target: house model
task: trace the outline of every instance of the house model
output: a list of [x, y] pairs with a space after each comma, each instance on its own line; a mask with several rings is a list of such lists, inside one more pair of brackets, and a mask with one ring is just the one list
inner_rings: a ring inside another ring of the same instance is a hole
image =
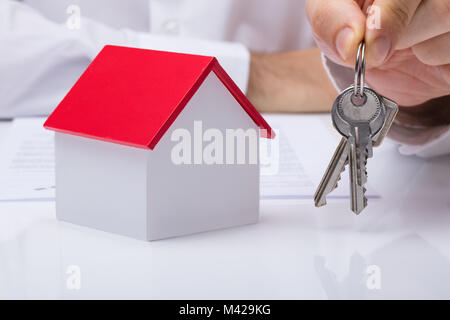
[[44, 124], [45, 128], [55, 131], [56, 187], [56, 216], [61, 220], [145, 240], [152, 240], [253, 223], [257, 222], [259, 214], [259, 138], [272, 138], [274, 134], [269, 126], [215, 59], [210, 57], [113, 46], [105, 46]]

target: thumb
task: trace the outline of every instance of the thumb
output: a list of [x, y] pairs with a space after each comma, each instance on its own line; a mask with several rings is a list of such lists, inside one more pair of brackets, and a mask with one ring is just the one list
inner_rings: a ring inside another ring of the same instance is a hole
[[306, 4], [306, 13], [312, 27], [315, 39], [319, 47], [329, 58], [338, 63], [353, 66], [358, 46], [364, 37], [366, 18], [356, 0], [308, 0]]
[[370, 67], [377, 67], [383, 64], [393, 53], [399, 41], [402, 34], [406, 29], [422, 1], [420, 0], [375, 0], [372, 5], [367, 11], [369, 15], [367, 19], [367, 25], [365, 37], [367, 48], [367, 55], [366, 59], [367, 63]]

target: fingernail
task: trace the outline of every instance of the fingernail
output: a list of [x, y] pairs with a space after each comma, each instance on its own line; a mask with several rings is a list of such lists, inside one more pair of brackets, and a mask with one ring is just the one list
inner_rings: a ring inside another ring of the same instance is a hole
[[352, 28], [348, 27], [346, 27], [340, 31], [336, 39], [336, 46], [338, 53], [343, 61], [346, 61], [348, 57], [347, 55], [348, 51], [348, 46], [353, 36], [353, 32]]
[[369, 57], [369, 58], [372, 64], [379, 65], [383, 63], [387, 58], [390, 52], [391, 48], [391, 42], [387, 37], [383, 36], [378, 38], [374, 41], [372, 48], [371, 47], [368, 53]]

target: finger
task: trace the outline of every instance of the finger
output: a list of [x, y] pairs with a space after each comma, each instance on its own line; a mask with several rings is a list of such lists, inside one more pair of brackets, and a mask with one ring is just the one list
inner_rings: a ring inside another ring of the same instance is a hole
[[306, 6], [306, 13], [312, 27], [314, 36], [319, 47], [329, 58], [340, 64], [353, 65], [358, 45], [363, 40], [365, 27], [365, 22], [366, 18], [361, 9], [358, 3], [353, 0], [308, 0]]
[[415, 55], [422, 63], [433, 66], [438, 66], [448, 64], [450, 64], [450, 31], [448, 33], [438, 36], [420, 43], [412, 47], [413, 52]]
[[[374, 14], [379, 16], [380, 24], [374, 27], [367, 25], [365, 37], [367, 47], [367, 64], [371, 67], [377, 67], [381, 65], [390, 57], [398, 43], [402, 34], [406, 29], [411, 21], [421, 1], [422, 0], [376, 0], [373, 2]], [[369, 24], [370, 19], [366, 20]]]
[[410, 24], [403, 35], [398, 45], [398, 49], [409, 48], [419, 43], [446, 33], [450, 32], [450, 0], [429, 0], [422, 2], [417, 11]]
[[[446, 64], [448, 65], [443, 65], [438, 67], [439, 72], [442, 77], [450, 87], [450, 65], [450, 64]], [[450, 89], [449, 87], [448, 93], [447, 91], [446, 95], [450, 95]]]

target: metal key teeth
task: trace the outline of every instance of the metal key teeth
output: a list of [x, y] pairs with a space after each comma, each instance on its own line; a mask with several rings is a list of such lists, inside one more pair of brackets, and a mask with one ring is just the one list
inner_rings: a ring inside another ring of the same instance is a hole
[[[361, 174], [363, 171], [366, 175], [366, 169], [365, 164], [363, 169], [362, 167], [361, 169], [361, 163], [360, 161], [356, 161], [357, 173], [357, 180], [359, 185], [361, 186], [365, 183], [363, 183], [363, 178]], [[356, 150], [356, 158], [359, 159], [360, 159], [361, 155], [361, 152], [358, 147]], [[367, 157], [365, 157], [365, 159], [364, 164], [366, 163], [367, 159]]]
[[[368, 177], [367, 168], [367, 161], [368, 157], [366, 155], [364, 163], [365, 168], [365, 172], [366, 178]], [[366, 154], [368, 154], [368, 150], [366, 148]]]
[[367, 168], [368, 156], [369, 152], [368, 148], [365, 148], [364, 157], [364, 163], [363, 161], [364, 166], [363, 170], [365, 171], [363, 171], [365, 176], [366, 181], [368, 176], [367, 172]]
[[[337, 181], [335, 185], [334, 185], [332, 190], [330, 191], [335, 191], [333, 190], [337, 189], [338, 185], [338, 183]], [[339, 178], [338, 182], [340, 180]]]
[[335, 191], [333, 190], [337, 189], [338, 185], [338, 183], [341, 179], [340, 176], [333, 187], [334, 188], [330, 191]]
[[340, 172], [335, 184], [332, 190], [332, 191], [336, 189], [338, 186], [340, 180], [341, 182], [342, 174], [345, 170], [345, 168], [348, 163], [348, 161], [346, 161], [341, 171]]
[[365, 194], [367, 190], [364, 186], [363, 190], [364, 198], [364, 207], [366, 207], [368, 203], [368, 200], [366, 196], [365, 195]]

